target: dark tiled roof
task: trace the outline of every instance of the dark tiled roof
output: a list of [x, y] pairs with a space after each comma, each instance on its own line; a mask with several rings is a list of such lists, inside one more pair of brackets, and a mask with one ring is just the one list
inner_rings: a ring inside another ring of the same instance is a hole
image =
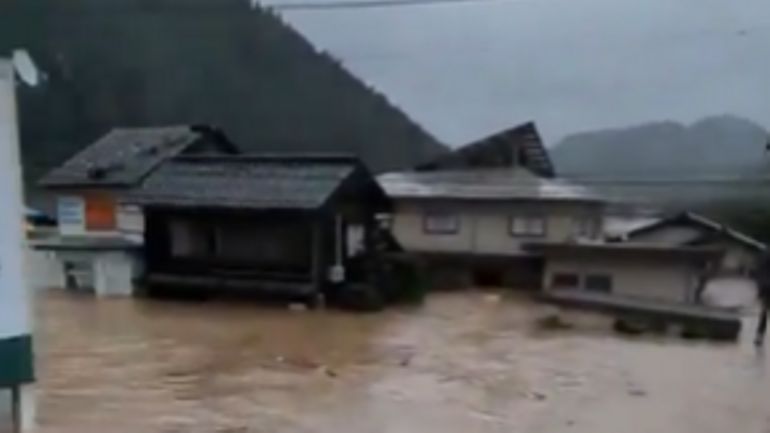
[[131, 203], [169, 207], [226, 208], [249, 209], [315, 209], [323, 206], [336, 190], [361, 166], [357, 159], [346, 156], [316, 155], [290, 156], [284, 155], [251, 155], [223, 157], [179, 157], [165, 162], [145, 180], [142, 186], [134, 191], [126, 200]]
[[52, 171], [41, 180], [41, 185], [47, 187], [90, 186], [134, 186], [165, 159], [179, 154], [201, 137], [200, 133], [187, 126], [171, 126], [166, 127], [114, 129]]
[[463, 146], [430, 162], [417, 167], [418, 170], [433, 170], [475, 168], [494, 168], [522, 166], [542, 177], [555, 177], [555, 170], [547, 150], [543, 145], [540, 135], [534, 122], [528, 122], [523, 124], [497, 133]]

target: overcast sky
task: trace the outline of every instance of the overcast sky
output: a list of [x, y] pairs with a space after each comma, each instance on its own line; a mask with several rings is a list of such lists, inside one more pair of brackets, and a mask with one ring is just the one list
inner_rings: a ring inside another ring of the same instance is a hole
[[283, 11], [283, 17], [319, 47], [340, 58], [351, 71], [389, 96], [391, 100], [448, 144], [459, 144], [529, 119], [537, 121], [547, 141], [551, 143], [572, 132], [636, 124], [647, 121], [669, 119], [689, 122], [705, 115], [729, 113], [743, 115], [770, 127], [770, 0], [495, 0], [475, 3], [345, 10]]

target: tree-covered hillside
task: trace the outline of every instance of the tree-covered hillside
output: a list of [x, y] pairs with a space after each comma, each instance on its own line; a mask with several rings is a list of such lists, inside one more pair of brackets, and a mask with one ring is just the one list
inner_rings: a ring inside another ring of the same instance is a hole
[[23, 153], [28, 178], [33, 178], [115, 126], [209, 123], [224, 128], [235, 142], [247, 150], [296, 150], [356, 152], [377, 171], [411, 165], [441, 151], [443, 146], [383, 96], [351, 75], [338, 61], [318, 51], [304, 38], [269, 11], [251, 8], [248, 0], [3, 0], [0, 4], [0, 56], [16, 48], [26, 48], [46, 75], [43, 84], [35, 88], [19, 87]]

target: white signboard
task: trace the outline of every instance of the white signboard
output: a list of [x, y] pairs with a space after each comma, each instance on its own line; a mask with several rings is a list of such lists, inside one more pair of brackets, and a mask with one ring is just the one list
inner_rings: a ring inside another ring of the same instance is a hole
[[83, 198], [78, 196], [60, 196], [57, 200], [57, 218], [61, 235], [73, 235], [82, 234], [85, 230], [85, 204]]
[[23, 269], [23, 262], [25, 243], [22, 198], [21, 170], [19, 154], [19, 143], [14, 83], [14, 70], [11, 62], [0, 58], [0, 204], [0, 268], [0, 338], [30, 334], [30, 311]]

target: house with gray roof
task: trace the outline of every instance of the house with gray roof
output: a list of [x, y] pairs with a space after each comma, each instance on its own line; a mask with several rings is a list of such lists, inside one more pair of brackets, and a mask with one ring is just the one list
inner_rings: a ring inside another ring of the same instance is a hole
[[725, 251], [719, 264], [719, 272], [723, 274], [739, 274], [746, 275], [756, 270], [760, 258], [767, 250], [767, 245], [731, 227], [699, 214], [691, 212], [680, 212], [629, 230], [614, 237], [613, 241], [670, 246], [674, 247], [687, 246], [704, 246], [720, 248]]
[[144, 221], [141, 209], [136, 206], [124, 204], [122, 200], [133, 189], [137, 187], [166, 160], [179, 155], [220, 154], [237, 153], [237, 149], [219, 129], [200, 125], [114, 129], [51, 171], [41, 179], [40, 186], [55, 194], [57, 205], [58, 236], [35, 241], [35, 247], [40, 250], [55, 252], [64, 270], [60, 285], [80, 290], [93, 291], [98, 294], [130, 294], [133, 290], [133, 280], [141, 269], [138, 253], [143, 237]]
[[543, 263], [542, 256], [523, 249], [525, 242], [536, 240], [571, 242], [581, 239], [598, 242], [602, 236], [604, 200], [584, 187], [562, 180], [538, 176], [524, 167], [502, 168], [419, 171], [388, 173], [378, 176], [378, 181], [394, 202], [394, 210], [391, 223], [393, 234], [404, 249], [423, 257], [434, 286], [497, 286], [540, 287]]
[[373, 238], [376, 225], [375, 214], [390, 211], [390, 201], [376, 180], [356, 158], [342, 155], [282, 155], [264, 154], [237, 156], [181, 156], [165, 162], [126, 198], [127, 202], [143, 208], [146, 220], [145, 241], [145, 279], [150, 293], [180, 292], [184, 294], [231, 292], [266, 294], [306, 299], [332, 294], [343, 285], [365, 279], [361, 259], [374, 250]]

